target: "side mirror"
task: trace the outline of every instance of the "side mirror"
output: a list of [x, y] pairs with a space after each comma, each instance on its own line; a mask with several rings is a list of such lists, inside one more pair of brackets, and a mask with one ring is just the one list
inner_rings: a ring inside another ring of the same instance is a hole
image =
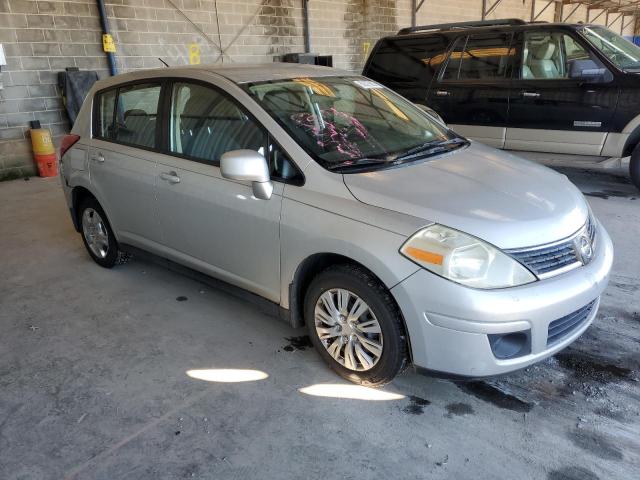
[[595, 61], [588, 59], [584, 60], [575, 60], [569, 63], [569, 78], [577, 80], [581, 80], [587, 82], [594, 83], [606, 81], [608, 70], [598, 65]]
[[220, 163], [220, 169], [223, 177], [233, 180], [252, 182], [253, 195], [259, 199], [266, 200], [270, 199], [273, 191], [273, 185], [270, 179], [269, 168], [266, 160], [264, 156], [256, 151], [245, 149], [228, 151], [222, 155]]

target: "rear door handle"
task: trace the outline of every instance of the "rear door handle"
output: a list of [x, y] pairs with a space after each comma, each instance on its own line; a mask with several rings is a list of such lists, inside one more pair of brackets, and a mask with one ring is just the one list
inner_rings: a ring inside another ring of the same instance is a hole
[[436, 96], [442, 96], [440, 97], [446, 96], [450, 96], [450, 92], [445, 90], [438, 90], [435, 92]]
[[521, 91], [521, 95], [526, 98], [538, 98], [540, 97], [540, 93], [536, 92], [523, 91], [522, 93]]
[[164, 172], [160, 174], [160, 178], [172, 184], [176, 184], [180, 182], [180, 178], [179, 177], [175, 171], [170, 171], [172, 172]]
[[104, 156], [100, 153], [96, 154], [91, 157], [93, 161], [100, 163], [104, 163], [105, 161], [105, 160]]

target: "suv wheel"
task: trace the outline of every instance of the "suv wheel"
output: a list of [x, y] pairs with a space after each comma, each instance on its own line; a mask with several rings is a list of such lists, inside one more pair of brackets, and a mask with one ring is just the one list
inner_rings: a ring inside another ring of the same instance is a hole
[[117, 242], [106, 216], [103, 210], [97, 201], [93, 198], [88, 198], [81, 203], [79, 211], [79, 216], [83, 241], [86, 248], [89, 254], [97, 264], [106, 268], [110, 268], [117, 264], [125, 263], [128, 255], [123, 252], [119, 251]]
[[342, 377], [355, 383], [368, 386], [380, 386], [389, 382], [406, 367], [408, 356], [407, 341], [400, 312], [389, 292], [374, 276], [362, 268], [350, 265], [337, 265], [324, 270], [310, 284], [305, 297], [305, 319], [313, 344], [327, 364]]
[[630, 161], [629, 169], [631, 181], [636, 187], [636, 188], [640, 189], [640, 143], [634, 149], [631, 156]]

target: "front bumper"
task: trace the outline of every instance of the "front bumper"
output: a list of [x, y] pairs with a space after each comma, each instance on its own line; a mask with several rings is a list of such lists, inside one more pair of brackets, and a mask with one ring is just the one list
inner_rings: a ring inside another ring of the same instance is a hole
[[[492, 376], [520, 369], [549, 357], [569, 345], [585, 331], [595, 318], [599, 305], [599, 297], [607, 285], [613, 259], [613, 245], [605, 229], [598, 222], [595, 256], [589, 264], [557, 276], [518, 287], [494, 290], [482, 290], [465, 287], [421, 269], [391, 289], [404, 315], [410, 339], [413, 361], [416, 367], [448, 374], [472, 377]], [[494, 356], [487, 334], [502, 334], [528, 330], [530, 337], [530, 352], [518, 357], [500, 360]], [[582, 308], [594, 300], [595, 304], [585, 321], [560, 340], [548, 346], [547, 341], [549, 324]]]

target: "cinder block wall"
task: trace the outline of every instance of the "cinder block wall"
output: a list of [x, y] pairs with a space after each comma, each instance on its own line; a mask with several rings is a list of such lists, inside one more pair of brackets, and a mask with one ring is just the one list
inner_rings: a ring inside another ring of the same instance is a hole
[[[35, 174], [28, 132], [29, 121], [36, 119], [51, 130], [56, 142], [69, 128], [57, 85], [57, 73], [70, 66], [96, 70], [101, 77], [108, 75], [106, 58], [102, 50], [100, 23], [95, 0], [51, 1], [21, 0], [0, 0], [0, 41], [4, 46], [8, 64], [0, 75], [4, 87], [0, 92], [0, 180]], [[159, 57], [171, 65], [189, 64], [189, 45], [198, 44], [202, 63], [243, 63], [270, 62], [289, 52], [304, 51], [302, 0], [105, 0], [112, 31], [117, 47], [117, 65], [120, 73], [136, 69], [162, 67]], [[335, 66], [356, 72], [360, 70], [370, 49], [378, 38], [411, 24], [411, 0], [310, 0], [310, 23], [312, 52], [334, 55]], [[417, 23], [422, 24], [480, 19], [482, 0], [427, 0], [417, 16]], [[530, 19], [532, 0], [503, 0], [489, 18], [516, 17]], [[579, 8], [568, 21], [586, 21], [586, 9]], [[553, 5], [541, 15], [540, 20], [553, 20]], [[591, 11], [592, 19], [598, 11]], [[598, 21], [605, 22], [604, 14]]]

